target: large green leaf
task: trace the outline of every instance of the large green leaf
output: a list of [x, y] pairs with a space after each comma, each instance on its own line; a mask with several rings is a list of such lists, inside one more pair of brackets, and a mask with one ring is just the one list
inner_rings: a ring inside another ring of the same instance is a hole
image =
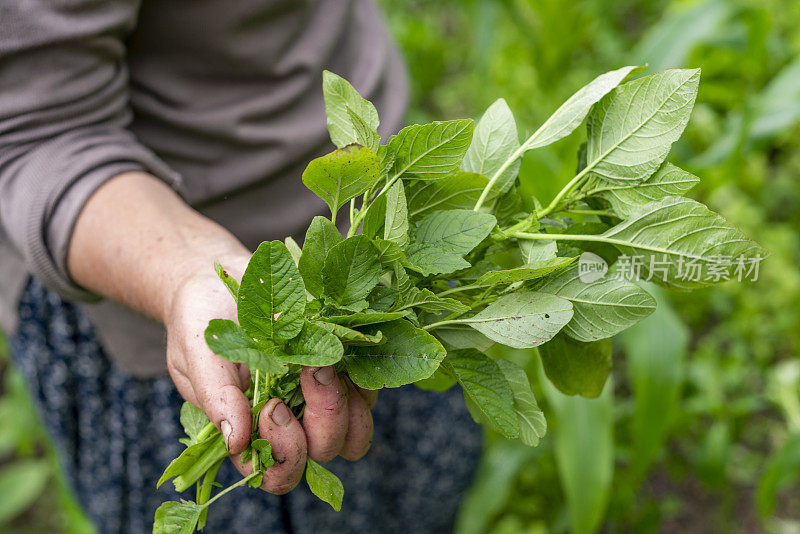
[[250, 369], [254, 371], [257, 369], [265, 373], [274, 374], [285, 372], [286, 367], [279, 357], [283, 355], [282, 350], [277, 346], [257, 342], [242, 328], [233, 321], [220, 319], [212, 319], [205, 331], [205, 339], [210, 349], [216, 354], [229, 361], [247, 364]]
[[402, 319], [382, 324], [363, 327], [366, 334], [375, 334], [379, 330], [383, 332], [387, 339], [386, 343], [378, 346], [352, 348], [350, 353], [345, 356], [343, 360], [350, 378], [359, 386], [366, 389], [379, 389], [383, 387], [397, 387], [430, 377], [445, 356], [445, 350], [437, 340], [425, 331], [414, 326], [406, 320]]
[[388, 150], [395, 155], [392, 170], [393, 176], [423, 180], [434, 180], [443, 178], [452, 174], [457, 170], [472, 139], [473, 123], [472, 119], [463, 119], [441, 122], [435, 122], [424, 125], [414, 125], [404, 128], [396, 135], [391, 137], [388, 143]]
[[344, 351], [341, 341], [337, 337], [321, 326], [312, 322], [306, 322], [299, 335], [287, 344], [287, 354], [282, 359], [291, 363], [308, 366], [323, 366], [332, 365], [341, 360]]
[[414, 183], [407, 191], [409, 218], [415, 218], [433, 211], [459, 209], [472, 209], [488, 182], [488, 178], [480, 174], [469, 172], [460, 172], [439, 180]]
[[496, 218], [492, 214], [481, 213], [470, 210], [456, 209], [458, 210], [445, 210], [432, 212], [421, 219], [416, 226], [416, 244], [424, 246], [436, 246], [457, 255], [467, 254], [490, 234], [496, 223]]
[[524, 142], [524, 151], [548, 145], [568, 135], [578, 127], [589, 112], [594, 104], [616, 87], [633, 72], [641, 68], [636, 66], [628, 66], [599, 75], [591, 82], [576, 92], [556, 110], [538, 130]]
[[475, 406], [486, 420], [507, 438], [512, 439], [519, 437], [520, 429], [519, 423], [515, 408], [513, 392], [498, 363], [484, 354], [474, 349], [449, 351], [442, 365], [444, 369], [454, 375], [461, 386], [465, 395]]
[[669, 196], [682, 196], [699, 182], [699, 178], [669, 163], [665, 163], [656, 173], [644, 182], [629, 186], [615, 186], [605, 187], [599, 195], [610, 203], [614, 212], [622, 218], [626, 218], [639, 206]]
[[590, 398], [597, 397], [602, 391], [612, 366], [611, 351], [611, 344], [608, 339], [587, 343], [579, 342], [561, 334], [539, 348], [544, 370], [550, 382], [566, 395], [579, 395]]
[[700, 73], [699, 69], [685, 70], [674, 69], [661, 72], [628, 83], [611, 92], [593, 108], [588, 120], [587, 164], [585, 169], [604, 180], [616, 184], [626, 184], [640, 182], [652, 175], [663, 162], [670, 149], [672, 143], [678, 139], [689, 119], [697, 92]]
[[624, 330], [652, 313], [656, 307], [656, 302], [646, 291], [631, 281], [607, 277], [586, 283], [580, 279], [579, 264], [551, 276], [539, 290], [546, 293], [550, 293], [571, 301], [573, 306], [573, 317], [564, 329], [564, 333], [579, 341], [588, 342], [610, 337]]
[[[365, 144], [361, 130], [365, 127], [374, 132], [379, 124], [379, 116], [373, 104], [361, 97], [351, 84], [341, 77], [327, 70], [323, 74], [323, 91], [328, 128], [331, 139], [336, 146], [340, 148], [353, 143]], [[359, 121], [353, 121], [357, 117]]]
[[317, 297], [321, 296], [323, 291], [322, 274], [325, 259], [329, 250], [335, 245], [344, 241], [338, 229], [329, 219], [317, 215], [312, 221], [306, 233], [301, 256], [298, 264], [299, 272], [302, 274], [306, 289], [312, 296]]
[[283, 342], [297, 335], [302, 327], [306, 299], [303, 280], [286, 246], [281, 241], [263, 242], [251, 258], [243, 276], [238, 293], [237, 303], [239, 324], [245, 329], [250, 336], [260, 342]]
[[307, 458], [306, 476], [306, 480], [313, 494], [329, 504], [337, 512], [341, 510], [344, 491], [342, 483], [334, 474], [310, 458]]
[[475, 127], [472, 143], [466, 153], [461, 165], [462, 170], [481, 174], [488, 177], [493, 177], [497, 174], [493, 188], [498, 191], [505, 192], [513, 185], [519, 171], [520, 163], [519, 158], [511, 158], [520, 146], [516, 123], [513, 115], [505, 100], [501, 98], [495, 101], [486, 111]]
[[496, 362], [508, 383], [513, 394], [514, 402], [514, 408], [518, 418], [520, 431], [520, 440], [527, 445], [536, 446], [546, 433], [546, 421], [543, 413], [539, 408], [527, 375], [524, 369], [510, 361], [499, 358]]
[[572, 304], [567, 300], [548, 294], [529, 291], [520, 291], [515, 293], [504, 295], [471, 318], [452, 320], [451, 323], [461, 323], [469, 325], [494, 341], [515, 348], [531, 348], [547, 342], [572, 318]]
[[341, 306], [348, 306], [364, 299], [377, 284], [381, 273], [381, 269], [378, 257], [378, 252], [366, 236], [361, 235], [351, 237], [331, 248], [324, 262], [323, 283], [326, 295]]
[[[632, 266], [635, 258], [643, 267], [643, 272], [651, 272], [653, 281], [672, 287], [687, 289], [701, 287], [747, 274], [747, 270], [766, 256], [766, 252], [723, 218], [696, 201], [682, 197], [667, 197], [636, 208], [627, 220], [603, 233], [602, 237], [620, 248], [629, 257], [624, 259]], [[620, 258], [617, 263], [618, 275], [624, 278], [632, 273]]]
[[482, 275], [477, 281], [477, 285], [484, 285], [507, 284], [540, 278], [554, 271], [562, 268], [573, 262], [576, 258], [562, 257], [539, 261], [514, 268], [505, 270], [492, 270]]
[[408, 213], [405, 193], [402, 182], [397, 181], [386, 193], [386, 204], [384, 228], [384, 239], [395, 243], [401, 247], [405, 247], [409, 241], [408, 230]]
[[303, 173], [302, 182], [328, 205], [334, 218], [340, 207], [352, 199], [361, 194], [378, 181], [380, 174], [380, 162], [376, 154], [367, 148], [353, 144], [336, 150], [324, 156], [312, 160]]
[[195, 530], [197, 523], [204, 508], [191, 501], [182, 500], [181, 502], [169, 501], [162, 503], [156, 511], [153, 529], [153, 534], [192, 534]]

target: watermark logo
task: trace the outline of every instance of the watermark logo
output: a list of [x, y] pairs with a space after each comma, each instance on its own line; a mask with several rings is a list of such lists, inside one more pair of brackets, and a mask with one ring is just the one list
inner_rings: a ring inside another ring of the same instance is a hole
[[603, 278], [608, 271], [608, 265], [604, 259], [598, 255], [591, 252], [584, 252], [579, 256], [578, 267], [578, 272], [580, 280], [585, 283], [591, 283]]

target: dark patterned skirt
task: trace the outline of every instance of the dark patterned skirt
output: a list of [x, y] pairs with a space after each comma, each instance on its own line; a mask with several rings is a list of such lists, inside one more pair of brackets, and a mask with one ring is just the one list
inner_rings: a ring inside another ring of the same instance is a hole
[[[10, 340], [14, 359], [26, 378], [40, 416], [57, 445], [66, 475], [79, 500], [101, 533], [150, 533], [154, 511], [162, 501], [179, 499], [169, 482], [156, 491], [155, 484], [164, 468], [184, 448], [177, 441], [183, 434], [178, 418], [182, 400], [168, 376], [137, 380], [109, 361], [93, 332], [92, 326], [83, 312], [32, 279], [20, 302], [20, 323], [17, 336]], [[342, 479], [346, 492], [340, 514], [310, 494], [304, 482], [288, 495], [276, 496], [243, 487], [222, 498], [209, 511], [206, 533], [268, 532], [274, 534], [347, 532], [416, 533], [442, 533], [451, 531], [457, 508], [473, 476], [481, 448], [481, 432], [468, 415], [457, 387], [444, 394], [422, 391], [412, 386], [382, 391], [373, 413], [375, 428], [373, 445], [365, 459], [351, 463], [338, 458], [326, 465]], [[241, 477], [227, 461], [216, 479], [226, 487]], [[191, 489], [181, 496], [194, 499]]]

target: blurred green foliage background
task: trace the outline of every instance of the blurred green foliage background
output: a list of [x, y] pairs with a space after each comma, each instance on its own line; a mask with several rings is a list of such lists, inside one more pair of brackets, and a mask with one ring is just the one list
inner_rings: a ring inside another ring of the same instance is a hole
[[[490, 435], [477, 479], [462, 508], [457, 527], [458, 534], [634, 532], [800, 532], [800, 148], [800, 2], [788, 0], [571, 0], [378, 0], [405, 56], [413, 86], [411, 122], [478, 116], [498, 97], [506, 98], [525, 138], [576, 90], [601, 73], [628, 64], [649, 64], [649, 73], [669, 67], [702, 67], [702, 76], [697, 105], [683, 139], [674, 146], [669, 160], [703, 179], [690, 195], [707, 203], [772, 251], [756, 283], [731, 283], [686, 294], [657, 291], [659, 311], [615, 340], [613, 375], [598, 400], [563, 396], [545, 381], [535, 353], [519, 351], [511, 355], [539, 379], [537, 393], [548, 420], [548, 434], [539, 447], [531, 448]], [[92, 532], [65, 487], [45, 433], [39, 427], [20, 376], [8, 364], [7, 347], [0, 343], [0, 532]], [[574, 175], [577, 147], [584, 137], [582, 129], [557, 144], [526, 153], [521, 172], [522, 191], [547, 201]]]

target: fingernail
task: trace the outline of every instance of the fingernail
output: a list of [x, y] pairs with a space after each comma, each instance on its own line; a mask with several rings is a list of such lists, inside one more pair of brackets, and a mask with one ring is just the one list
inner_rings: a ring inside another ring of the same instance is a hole
[[220, 429], [225, 441], [226, 447], [228, 450], [230, 449], [229, 444], [229, 439], [232, 429], [231, 425], [227, 420], [223, 420], [220, 424]]
[[292, 416], [288, 409], [286, 405], [282, 403], [277, 403], [271, 414], [271, 418], [276, 424], [280, 426], [284, 426], [288, 425], [291, 420]]
[[314, 374], [314, 377], [316, 381], [322, 385], [326, 386], [332, 384], [334, 380], [335, 376], [335, 372], [331, 366], [319, 368]]

